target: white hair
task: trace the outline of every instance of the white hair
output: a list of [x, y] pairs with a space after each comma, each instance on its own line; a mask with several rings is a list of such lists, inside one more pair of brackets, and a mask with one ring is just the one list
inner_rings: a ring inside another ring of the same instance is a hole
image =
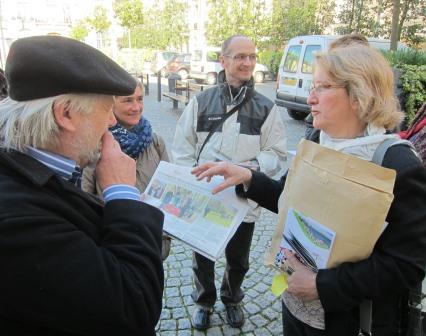
[[15, 101], [8, 97], [0, 102], [0, 146], [7, 150], [14, 149], [20, 151], [24, 151], [26, 146], [31, 146], [37, 148], [44, 148], [54, 146], [58, 143], [59, 129], [56, 123], [53, 111], [54, 104], [68, 104], [69, 109], [82, 113], [89, 113], [93, 107], [99, 100], [108, 97], [112, 98], [112, 96], [108, 96], [96, 94], [63, 94], [63, 95], [21, 102]]

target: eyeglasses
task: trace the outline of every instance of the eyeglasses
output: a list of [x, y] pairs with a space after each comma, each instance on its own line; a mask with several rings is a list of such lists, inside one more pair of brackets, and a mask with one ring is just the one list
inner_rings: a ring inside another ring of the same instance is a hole
[[248, 58], [250, 62], [253, 62], [257, 60], [257, 55], [255, 54], [245, 55], [247, 54], [237, 54], [232, 56], [230, 55], [224, 55], [224, 56], [232, 59], [236, 62], [241, 63], [245, 61]]
[[344, 88], [347, 86], [341, 85], [324, 84], [320, 84], [316, 85], [312, 83], [309, 89], [309, 94], [311, 94], [314, 92], [318, 95], [320, 95], [326, 91], [331, 89], [334, 88]]

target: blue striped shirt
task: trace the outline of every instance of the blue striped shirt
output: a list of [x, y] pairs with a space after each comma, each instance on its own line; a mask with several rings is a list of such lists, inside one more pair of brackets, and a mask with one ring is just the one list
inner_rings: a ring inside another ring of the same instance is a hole
[[[57, 176], [69, 181], [72, 177], [76, 169], [80, 169], [74, 160], [69, 159], [60, 155], [43, 150], [37, 149], [33, 147], [27, 146], [26, 154], [27, 154], [53, 170]], [[140, 192], [136, 187], [123, 184], [117, 184], [106, 188], [103, 192], [103, 196], [105, 203], [117, 199], [141, 200]]]

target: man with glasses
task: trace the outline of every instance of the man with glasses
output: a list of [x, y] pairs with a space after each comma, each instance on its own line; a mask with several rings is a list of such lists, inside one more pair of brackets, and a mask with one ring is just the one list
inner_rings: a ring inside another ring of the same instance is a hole
[[[173, 163], [189, 166], [193, 166], [207, 161], [228, 161], [262, 171], [272, 177], [282, 169], [286, 156], [286, 140], [283, 121], [274, 103], [254, 90], [252, 74], [256, 64], [256, 46], [247, 36], [234, 35], [223, 43], [220, 61], [224, 69], [218, 75], [218, 85], [200, 93], [189, 102], [177, 124], [172, 150]], [[220, 291], [221, 299], [225, 306], [228, 323], [233, 327], [238, 328], [244, 324], [244, 316], [241, 304], [244, 294], [240, 286], [249, 268], [249, 254], [254, 228], [254, 223], [259, 216], [260, 210], [257, 204], [252, 202], [250, 211], [233, 236], [225, 249], [226, 265]], [[216, 291], [214, 279], [214, 262], [195, 252], [193, 256], [193, 265], [195, 289], [192, 295], [195, 305], [192, 320], [193, 327], [201, 331], [207, 329], [216, 299]]]

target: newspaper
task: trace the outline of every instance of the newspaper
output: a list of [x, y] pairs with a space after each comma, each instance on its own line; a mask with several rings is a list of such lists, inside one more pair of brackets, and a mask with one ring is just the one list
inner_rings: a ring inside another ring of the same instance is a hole
[[337, 233], [309, 217], [305, 216], [293, 208], [289, 208], [282, 238], [280, 245], [280, 249], [275, 258], [275, 266], [280, 268], [284, 258], [284, 248], [291, 250], [296, 253], [296, 255], [300, 261], [315, 272], [319, 269], [325, 269], [327, 265], [335, 238]]
[[172, 164], [167, 162], [161, 161], [149, 184], [146, 189], [144, 196], [144, 201], [162, 210], [165, 215], [164, 231], [173, 237], [182, 241], [195, 251], [214, 261], [221, 256], [228, 242], [236, 231], [249, 209], [247, 201], [237, 197], [234, 188], [229, 188], [215, 195], [211, 194], [212, 189], [223, 181], [223, 177], [213, 177], [211, 182], [197, 180], [190, 172], [192, 168]]

